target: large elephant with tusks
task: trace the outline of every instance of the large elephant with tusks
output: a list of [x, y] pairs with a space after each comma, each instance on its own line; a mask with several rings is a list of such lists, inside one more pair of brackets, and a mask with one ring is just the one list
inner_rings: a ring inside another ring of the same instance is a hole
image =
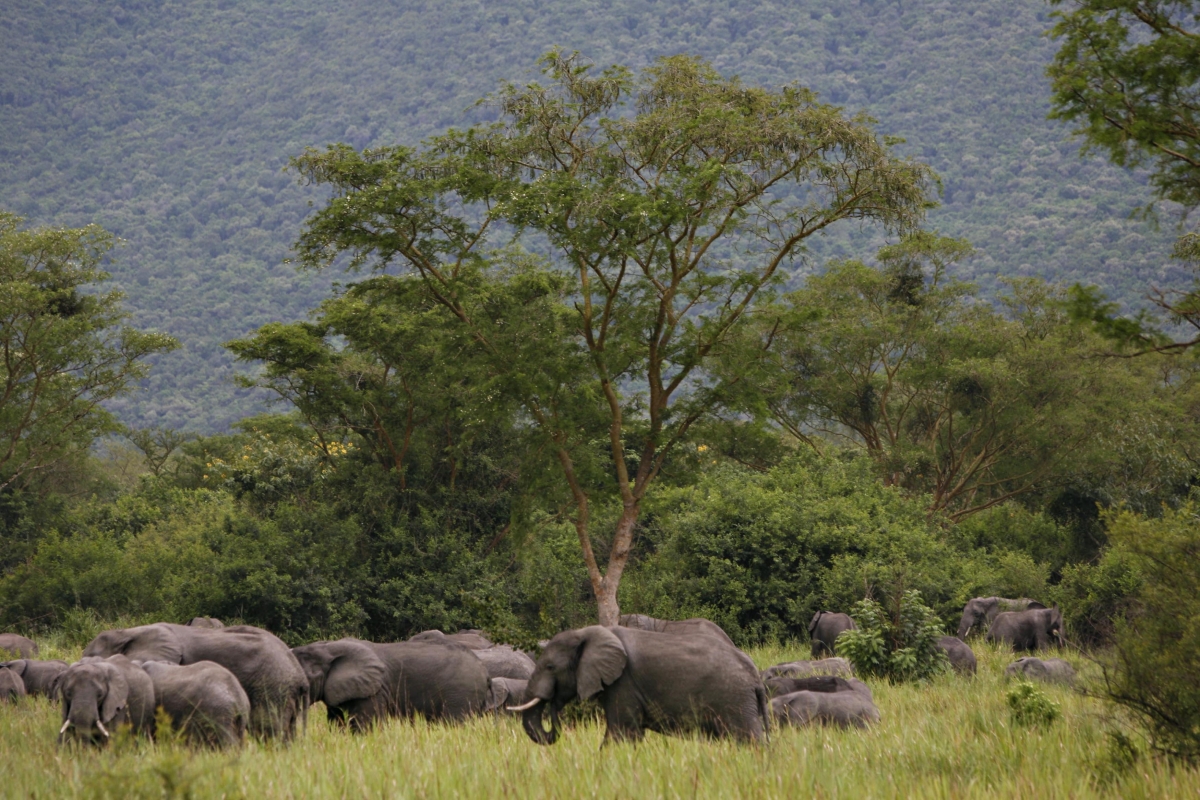
[[[753, 662], [743, 652], [711, 636], [690, 637], [619, 627], [592, 626], [559, 633], [546, 644], [526, 688], [527, 703], [509, 709], [523, 712], [523, 726], [532, 740], [540, 744], [554, 744], [558, 735], [558, 713], [573, 700], [597, 697], [604, 710], [607, 725], [605, 741], [642, 739], [645, 729], [670, 735], [692, 731], [711, 737], [725, 737], [756, 742], [765, 740], [769, 722], [769, 707], [766, 691]], [[551, 730], [544, 730], [543, 719], [545, 710], [550, 709]]]

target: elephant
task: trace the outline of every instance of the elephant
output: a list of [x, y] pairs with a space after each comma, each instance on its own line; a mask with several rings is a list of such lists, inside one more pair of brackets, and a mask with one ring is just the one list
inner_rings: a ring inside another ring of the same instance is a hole
[[526, 697], [528, 681], [509, 678], [498, 677], [490, 679], [488, 698], [486, 705], [486, 710], [498, 713], [505, 710], [507, 706], [515, 706], [526, 702]]
[[105, 743], [119, 724], [128, 723], [135, 734], [153, 734], [155, 725], [155, 695], [152, 680], [142, 669], [122, 654], [106, 657], [86, 656], [68, 667], [55, 681], [62, 707], [63, 724], [59, 732], [59, 742], [78, 741], [94, 744]]
[[303, 725], [308, 705], [308, 681], [302, 668], [286, 645], [273, 634], [255, 627], [242, 625], [213, 630], [170, 623], [157, 623], [131, 628], [106, 631], [98, 635], [84, 650], [84, 656], [123, 654], [133, 659], [186, 665], [204, 661], [216, 662], [233, 673], [247, 694], [251, 705], [250, 732], [257, 736], [290, 740]]
[[535, 662], [528, 654], [506, 645], [497, 645], [487, 649], [474, 650], [474, 655], [483, 662], [489, 678], [507, 678], [528, 680], [535, 670]]
[[807, 629], [811, 638], [811, 650], [813, 658], [818, 659], [826, 654], [834, 655], [836, 639], [842, 632], [857, 628], [854, 621], [848, 614], [825, 611], [818, 611], [814, 615]]
[[959, 638], [950, 636], [942, 636], [938, 642], [938, 647], [946, 653], [951, 666], [959, 674], [976, 674], [977, 662], [974, 653], [968, 645]]
[[848, 677], [853, 677], [853, 667], [845, 658], [835, 657], [812, 661], [804, 660], [782, 663], [768, 668], [762, 672], [763, 678], [782, 677], [803, 677], [813, 675], [830, 675]]
[[468, 648], [450, 641], [440, 643], [428, 640], [378, 644], [350, 638], [333, 641], [321, 641], [298, 647], [293, 651], [309, 681], [311, 702], [324, 701], [331, 721], [347, 722], [352, 731], [360, 732], [386, 717], [411, 717], [418, 714], [430, 720], [460, 721], [485, 709], [488, 701], [489, 679], [484, 663]]
[[1075, 670], [1068, 662], [1060, 658], [1044, 659], [1033, 657], [1023, 657], [1005, 667], [1005, 678], [1023, 677], [1044, 682], [1052, 683], [1073, 684], [1075, 676]]
[[416, 642], [433, 642], [438, 643], [449, 641], [463, 645], [473, 650], [488, 650], [496, 645], [486, 638], [481, 630], [475, 629], [457, 631], [453, 634], [446, 634], [439, 630], [428, 630], [410, 637], [407, 641]]
[[622, 627], [680, 635], [696, 635], [701, 634], [714, 636], [733, 646], [733, 641], [721, 627], [709, 620], [702, 618], [692, 618], [678, 621], [664, 620], [640, 614], [628, 614], [619, 616], [618, 625]]
[[223, 622], [219, 619], [211, 617], [195, 617], [185, 624], [189, 627], [194, 627], [214, 629], [221, 629], [226, 627]]
[[161, 707], [170, 717], [173, 725], [189, 743], [217, 747], [236, 746], [243, 744], [251, 713], [249, 698], [234, 674], [224, 667], [212, 661], [200, 661], [186, 666], [152, 661], [138, 663], [152, 681], [156, 707]]
[[1062, 623], [1062, 613], [1056, 606], [1050, 609], [1034, 609], [1012, 612], [1000, 612], [992, 623], [987, 636], [988, 641], [1004, 643], [1009, 645], [1016, 651], [1033, 651], [1047, 648], [1054, 644], [1063, 644]]
[[880, 720], [880, 713], [870, 696], [858, 691], [827, 692], [797, 691], [774, 698], [771, 702], [772, 713], [778, 724], [800, 727], [818, 723], [843, 727], [865, 727]]
[[975, 628], [982, 628], [986, 622], [989, 626], [994, 620], [998, 613], [1008, 611], [1022, 611], [1030, 609], [1042, 609], [1046, 608], [1042, 603], [1028, 598], [1013, 599], [993, 596], [972, 598], [964, 607], [957, 634], [960, 640], [965, 641], [971, 630]]
[[39, 652], [38, 645], [32, 640], [14, 633], [0, 633], [0, 656], [7, 652], [21, 659], [31, 659], [36, 658]]
[[858, 679], [824, 675], [816, 675], [804, 677], [774, 677], [765, 679], [764, 684], [770, 697], [775, 697], [799, 691], [810, 691], [828, 693], [833, 693], [847, 691], [855, 691], [865, 694], [868, 698], [873, 696], [868, 686]]
[[[709, 737], [731, 737], [742, 741], [765, 742], [769, 722], [767, 693], [751, 660], [739, 650], [710, 636], [687, 637], [623, 627], [609, 628], [598, 625], [562, 632], [551, 639], [537, 660], [537, 668], [527, 685], [527, 701], [508, 710], [523, 712], [523, 728], [534, 742], [548, 746], [558, 740], [558, 713], [570, 701], [598, 696], [606, 717], [605, 742], [642, 739], [645, 729], [664, 734], [697, 731]], [[548, 732], [542, 727], [545, 708], [550, 707], [551, 728]]]
[[52, 700], [57, 699], [55, 682], [59, 675], [67, 669], [68, 665], [65, 661], [57, 660], [49, 660], [45, 661], [26, 659], [0, 663], [0, 669], [10, 670], [21, 677], [27, 692], [30, 696], [46, 696]]
[[0, 669], [0, 703], [14, 703], [27, 695], [26, 687], [22, 678], [18, 673], [10, 669]]

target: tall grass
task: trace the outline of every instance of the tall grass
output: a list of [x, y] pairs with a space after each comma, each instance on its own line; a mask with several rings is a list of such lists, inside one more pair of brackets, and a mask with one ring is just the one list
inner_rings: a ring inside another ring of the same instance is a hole
[[[1143, 758], [1121, 773], [1108, 754], [1107, 719], [1098, 703], [1060, 686], [1043, 689], [1062, 709], [1061, 719], [1045, 728], [1020, 728], [1011, 721], [1002, 673], [1011, 656], [978, 644], [979, 674], [974, 680], [945, 675], [926, 685], [871, 685], [884, 720], [871, 731], [777, 729], [766, 747], [649, 735], [641, 745], [601, 746], [603, 723], [585, 722], [565, 731], [555, 747], [538, 747], [528, 740], [516, 719], [480, 718], [460, 727], [394, 721], [360, 737], [328, 726], [319, 705], [309, 717], [306, 736], [290, 747], [252, 742], [239, 752], [190, 751], [178, 745], [117, 739], [104, 752], [56, 747], [57, 709], [41, 698], [0, 709], [0, 795], [16, 797], [606, 797], [874, 797], [1151, 798], [1200, 795], [1200, 774]], [[774, 647], [751, 652], [761, 666], [802, 657], [806, 648]], [[79, 650], [47, 641], [42, 657], [76, 657]]]

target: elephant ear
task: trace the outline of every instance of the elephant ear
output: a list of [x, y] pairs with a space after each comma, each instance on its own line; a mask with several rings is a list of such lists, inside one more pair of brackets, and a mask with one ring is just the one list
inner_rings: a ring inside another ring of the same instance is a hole
[[19, 676], [23, 677], [28, 666], [29, 660], [21, 659], [7, 662], [0, 663], [0, 668], [5, 668], [9, 669]]
[[814, 633], [819, 621], [824, 612], [822, 611], [817, 611], [814, 615], [808, 627], [808, 633], [810, 634], [810, 638]]
[[327, 704], [335, 707], [354, 699], [371, 697], [383, 688], [386, 668], [382, 660], [363, 642], [341, 640], [328, 643], [329, 652], [332, 657], [325, 681], [323, 694]]
[[507, 683], [500, 679], [495, 679], [489, 678], [489, 685], [485, 709], [487, 711], [495, 711], [505, 704], [509, 696]]
[[1046, 609], [1047, 607], [1043, 604], [1035, 600], [1031, 601], [1027, 607], [1029, 609]]
[[605, 686], [614, 682], [622, 674], [628, 659], [628, 654], [621, 640], [608, 628], [601, 626], [590, 626], [581, 630], [582, 636], [581, 650], [577, 672], [577, 692], [580, 698], [585, 700], [600, 692]]
[[101, 720], [107, 722], [117, 717], [123, 709], [127, 707], [129, 694], [129, 685], [120, 669], [110, 664], [102, 664], [107, 680], [107, 692], [101, 708]]

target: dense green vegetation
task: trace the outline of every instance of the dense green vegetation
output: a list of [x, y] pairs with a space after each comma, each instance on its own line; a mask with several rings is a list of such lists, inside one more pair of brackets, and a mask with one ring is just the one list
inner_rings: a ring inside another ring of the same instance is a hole
[[[754, 84], [800, 83], [854, 112], [864, 108], [879, 119], [881, 132], [906, 137], [906, 151], [928, 162], [945, 181], [944, 205], [929, 220], [941, 233], [970, 240], [978, 255], [954, 269], [992, 295], [996, 276], [1037, 275], [1062, 282], [1094, 282], [1122, 301], [1137, 302], [1152, 283], [1179, 283], [1178, 268], [1168, 260], [1173, 235], [1126, 216], [1151, 197], [1145, 178], [1078, 155], [1062, 124], [1048, 121], [1049, 83], [1042, 73], [1056, 46], [1041, 34], [1052, 24], [1042, 1], [963, 3], [948, 0], [820, 2], [650, 3], [633, 0], [602, 5], [532, 0], [406, 4], [361, 0], [331, 8], [312, 2], [125, 0], [115, 4], [19, 0], [6, 4], [0, 55], [0, 205], [37, 223], [79, 226], [95, 222], [126, 240], [111, 268], [140, 328], [167, 332], [182, 342], [180, 351], [160, 357], [144, 391], [112, 406], [129, 423], [214, 432], [260, 407], [264, 398], [232, 385], [233, 360], [219, 345], [271, 321], [300, 319], [325, 296], [327, 283], [283, 264], [311, 199], [322, 199], [280, 170], [307, 146], [342, 140], [354, 146], [415, 143], [423, 137], [489, 115], [472, 105], [504, 79], [523, 80], [536, 57], [554, 45], [578, 49], [596, 62], [643, 66], [659, 55], [694, 53]], [[847, 231], [818, 240], [802, 273], [831, 257], [864, 257], [880, 244], [873, 231]]]

